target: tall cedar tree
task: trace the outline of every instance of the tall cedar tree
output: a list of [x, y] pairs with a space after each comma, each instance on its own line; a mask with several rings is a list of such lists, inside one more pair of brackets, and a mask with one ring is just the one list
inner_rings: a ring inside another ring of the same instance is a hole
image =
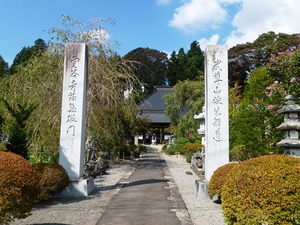
[[168, 78], [168, 83], [172, 86], [177, 85], [175, 84], [179, 81], [190, 80], [196, 80], [199, 78], [199, 74], [202, 74], [204, 70], [204, 53], [201, 49], [199, 44], [197, 41], [193, 41], [190, 46], [190, 49], [185, 53], [184, 49], [180, 48], [178, 52], [173, 51], [170, 57], [169, 63]]
[[37, 39], [34, 45], [30, 47], [23, 47], [21, 51], [18, 53], [14, 59], [12, 64], [9, 69], [9, 74], [13, 74], [16, 73], [17, 67], [22, 64], [27, 63], [30, 58], [39, 54], [47, 49], [47, 46], [44, 40], [42, 39]]
[[8, 63], [4, 61], [4, 60], [0, 54], [0, 78], [5, 76], [7, 74], [8, 68]]

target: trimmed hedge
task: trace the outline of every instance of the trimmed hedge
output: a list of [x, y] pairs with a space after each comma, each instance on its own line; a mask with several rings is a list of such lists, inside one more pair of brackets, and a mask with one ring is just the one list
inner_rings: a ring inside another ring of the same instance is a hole
[[182, 148], [187, 144], [189, 143], [189, 139], [185, 138], [178, 138], [180, 139], [176, 139], [175, 144], [172, 145], [168, 147], [165, 151], [166, 154], [175, 155], [173, 154], [181, 153]]
[[217, 194], [220, 199], [221, 195], [222, 189], [228, 174], [238, 163], [228, 163], [218, 168], [213, 174], [209, 182], [208, 187], [208, 193], [213, 196]]
[[191, 161], [192, 155], [198, 151], [202, 151], [203, 145], [197, 142], [193, 143], [188, 143], [183, 146], [180, 152], [181, 152], [181, 154], [185, 155], [187, 163], [191, 163]]
[[63, 167], [60, 164], [56, 163], [38, 163], [33, 165], [33, 168], [39, 173], [41, 178], [39, 182], [39, 185], [41, 189], [41, 192], [39, 196], [38, 195], [39, 200], [46, 200], [50, 198], [54, 193], [59, 191], [62, 190], [69, 185], [69, 178], [67, 173]]
[[197, 150], [202, 151], [203, 145], [197, 142], [193, 143], [188, 143], [183, 146], [181, 150], [181, 152], [182, 154], [188, 156], [192, 156], [195, 152], [196, 154]]
[[38, 183], [39, 181], [39, 177], [37, 173], [27, 161], [27, 160], [20, 156], [16, 154], [2, 151], [0, 151], [0, 224], [7, 224], [17, 218], [18, 219], [24, 218], [30, 215], [31, 210], [40, 191]]
[[268, 155], [250, 159], [239, 164], [230, 171], [228, 175], [221, 193], [222, 199], [222, 206], [225, 219], [228, 225], [234, 224], [237, 225], [270, 224], [275, 225], [300, 224], [300, 159], [285, 155]]

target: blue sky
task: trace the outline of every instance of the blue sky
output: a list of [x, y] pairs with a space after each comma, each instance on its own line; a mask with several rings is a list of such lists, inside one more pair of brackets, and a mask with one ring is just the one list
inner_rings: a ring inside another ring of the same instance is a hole
[[192, 41], [199, 41], [201, 49], [205, 50], [206, 44], [225, 44], [229, 47], [247, 42], [253, 42], [260, 34], [270, 31], [289, 33], [300, 33], [300, 0], [180, 0], [53, 0], [0, 0], [1, 5], [0, 22], [1, 33], [0, 38], [0, 54], [10, 65], [16, 55], [23, 47], [32, 46], [37, 38], [42, 38], [47, 42], [50, 37], [47, 32], [51, 27], [62, 28], [61, 15], [66, 15], [81, 21], [87, 21], [96, 18], [111, 18], [117, 23], [113, 26], [104, 23], [103, 26], [110, 32], [108, 38], [119, 43], [118, 48], [113, 49], [122, 56], [134, 49], [140, 47], [148, 47], [169, 53], [182, 47], [187, 51]]

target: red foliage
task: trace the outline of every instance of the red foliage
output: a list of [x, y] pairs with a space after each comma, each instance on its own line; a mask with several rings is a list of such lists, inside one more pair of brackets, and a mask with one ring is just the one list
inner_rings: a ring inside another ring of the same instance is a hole
[[239, 165], [236, 163], [228, 163], [230, 164], [226, 164], [218, 168], [213, 174], [209, 182], [208, 189], [208, 193], [211, 195], [218, 195], [220, 198], [222, 190], [222, 189], [228, 174], [236, 165]]
[[12, 221], [16, 218], [24, 218], [30, 215], [31, 210], [35, 202], [37, 195], [40, 191], [38, 183], [39, 181], [39, 177], [37, 173], [26, 160], [22, 157], [13, 153], [5, 152], [0, 150], [0, 223], [2, 224], [8, 223]]
[[39, 173], [41, 178], [39, 183], [41, 190], [39, 197], [40, 200], [44, 200], [49, 198], [53, 195], [52, 194], [63, 189], [69, 185], [69, 178], [67, 173], [63, 167], [60, 164], [56, 163], [38, 163], [33, 165], [33, 168]]

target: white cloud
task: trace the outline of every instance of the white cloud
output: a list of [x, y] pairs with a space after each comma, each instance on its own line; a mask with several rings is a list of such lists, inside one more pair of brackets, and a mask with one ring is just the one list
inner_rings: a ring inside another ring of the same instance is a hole
[[169, 5], [170, 4], [172, 0], [156, 0], [156, 3], [159, 5]]
[[268, 0], [243, 0], [242, 6], [240, 10], [234, 17], [232, 23], [234, 29], [231, 33], [227, 38], [226, 43], [230, 47], [235, 45], [254, 41], [260, 34], [272, 31], [276, 33], [285, 33], [289, 34], [296, 33], [300, 33], [300, 29], [298, 21], [300, 20], [300, 5], [298, 0], [273, 0], [271, 4]]
[[[206, 38], [199, 39], [203, 44], [223, 40], [221, 44], [225, 44], [231, 47], [237, 44], [242, 44], [248, 42], [253, 42], [260, 34], [272, 31], [276, 33], [288, 33], [286, 34], [300, 33], [300, 28], [299, 24], [300, 18], [300, 4], [299, 0], [269, 0], [184, 0], [181, 6], [176, 9], [170, 22], [169, 25], [178, 29], [186, 33], [196, 33], [201, 31], [201, 36]], [[211, 31], [212, 29], [215, 34], [219, 33], [219, 36], [205, 37], [205, 31]]]
[[229, 4], [241, 3], [243, 0], [218, 0], [219, 3], [222, 4], [228, 5]]
[[206, 46], [209, 45], [215, 45], [217, 44], [219, 39], [219, 35], [217, 34], [212, 35], [209, 39], [203, 38], [202, 38], [198, 41], [200, 45], [200, 48], [203, 50], [205, 50]]
[[207, 30], [208, 28], [215, 29], [226, 20], [227, 13], [220, 5], [217, 0], [192, 0], [184, 3], [181, 7], [177, 8], [173, 15], [173, 19], [169, 23], [170, 25], [178, 29], [188, 33], [192, 33], [195, 31], [203, 30]]

